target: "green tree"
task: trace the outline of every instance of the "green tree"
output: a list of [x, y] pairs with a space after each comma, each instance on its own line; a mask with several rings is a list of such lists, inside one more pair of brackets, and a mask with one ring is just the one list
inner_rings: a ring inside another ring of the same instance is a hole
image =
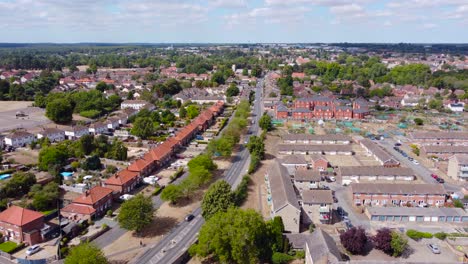
[[187, 115], [187, 111], [185, 107], [183, 106], [181, 106], [179, 112], [179, 117], [181, 118], [185, 118]]
[[66, 123], [71, 121], [72, 120], [73, 108], [69, 101], [66, 99], [57, 99], [48, 103], [46, 107], [46, 116], [51, 120], [57, 123]]
[[267, 114], [265, 112], [259, 120], [259, 125], [264, 131], [268, 131], [272, 129], [272, 122], [271, 117]]
[[198, 243], [192, 246], [189, 251], [191, 255], [197, 255], [204, 257], [211, 255], [219, 262], [224, 263], [257, 263], [271, 259], [271, 252], [266, 224], [260, 214], [251, 209], [245, 210], [231, 208], [224, 212], [219, 212], [206, 221], [199, 233], [199, 239]]
[[98, 247], [93, 244], [86, 242], [70, 248], [70, 253], [66, 258], [64, 263], [67, 264], [105, 264], [109, 263], [103, 253]]
[[220, 71], [215, 72], [212, 76], [211, 81], [218, 84], [225, 84], [225, 78], [224, 74]]
[[188, 162], [187, 167], [188, 165], [189, 171], [194, 168], [198, 167], [202, 167], [208, 170], [208, 171], [212, 171], [216, 169], [217, 169], [217, 167], [216, 163], [214, 163], [210, 156], [206, 154], [200, 154]]
[[127, 154], [128, 150], [126, 146], [124, 145], [122, 141], [115, 139], [113, 141], [109, 152], [104, 155], [108, 158], [123, 161], [127, 160]]
[[59, 185], [55, 182], [51, 182], [46, 185], [42, 188], [39, 184], [40, 189], [38, 190], [33, 190], [32, 188], [30, 192], [33, 194], [33, 199], [32, 204], [35, 209], [39, 211], [44, 211], [56, 208], [58, 199], [59, 199], [60, 194], [59, 189]]
[[87, 170], [99, 170], [102, 168], [102, 164], [98, 155], [93, 155], [85, 160], [81, 165], [82, 169]]
[[38, 166], [40, 170], [46, 171], [52, 166], [56, 165], [61, 166], [65, 165], [66, 160], [69, 158], [68, 153], [63, 149], [59, 147], [55, 146], [51, 146], [49, 147], [43, 148], [39, 153], [39, 162]]
[[235, 83], [231, 83], [229, 87], [226, 91], [226, 96], [230, 97], [239, 95], [240, 92], [239, 89]]
[[192, 119], [198, 116], [199, 114], [199, 107], [195, 105], [189, 105], [186, 110], [187, 110], [187, 117], [190, 119]]
[[393, 250], [393, 256], [395, 257], [400, 256], [404, 253], [408, 246], [408, 240], [403, 237], [403, 236], [396, 232], [392, 232], [391, 246]]
[[266, 223], [268, 232], [270, 239], [271, 247], [273, 252], [282, 252], [283, 250], [285, 239], [283, 235], [284, 231], [284, 225], [281, 217], [280, 216], [276, 216], [271, 220], [267, 222]]
[[414, 121], [416, 125], [421, 126], [425, 123], [424, 122], [421, 118], [415, 118]]
[[261, 159], [263, 158], [265, 150], [265, 146], [263, 141], [262, 138], [261, 138], [257, 136], [251, 136], [248, 143], [246, 145], [249, 150], [249, 152], [253, 155], [257, 156]]
[[154, 210], [152, 201], [150, 197], [146, 197], [141, 194], [139, 194], [133, 198], [126, 201], [122, 204], [120, 212], [118, 215], [118, 221], [120, 226], [128, 230], [132, 230], [139, 233], [146, 227], [152, 223], [155, 209]]
[[138, 117], [135, 121], [131, 130], [132, 134], [139, 137], [143, 139], [146, 139], [154, 134], [155, 130], [155, 128], [152, 120], [148, 117]]
[[211, 185], [207, 192], [204, 195], [201, 207], [202, 207], [202, 216], [206, 219], [208, 219], [218, 212], [225, 212], [230, 207], [235, 206], [235, 196], [231, 190], [231, 186], [224, 180], [220, 180]]
[[180, 186], [172, 184], [169, 184], [169, 185], [165, 187], [161, 194], [161, 199], [164, 201], [168, 201], [173, 204], [177, 203], [183, 196], [183, 193], [181, 188], [180, 187]]
[[13, 198], [20, 197], [30, 192], [30, 188], [36, 183], [36, 179], [35, 174], [22, 172], [18, 172], [13, 174], [11, 178], [4, 184], [0, 191], [0, 195], [4, 198]]
[[244, 68], [242, 72], [243, 77], [244, 76], [248, 76], [249, 74], [248, 73], [248, 69], [246, 68]]
[[92, 152], [93, 152], [95, 148], [94, 141], [94, 136], [92, 135], [84, 135], [77, 141], [79, 142], [79, 146], [81, 150], [84, 155], [88, 155]]
[[103, 91], [107, 90], [108, 87], [106, 83], [102, 81], [98, 83], [97, 84], [95, 89], [100, 91], [101, 92], [105, 92]]

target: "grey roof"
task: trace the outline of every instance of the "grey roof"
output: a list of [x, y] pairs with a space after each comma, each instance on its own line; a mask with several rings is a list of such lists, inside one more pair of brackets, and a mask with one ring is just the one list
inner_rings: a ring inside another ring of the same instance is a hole
[[459, 164], [468, 164], [468, 154], [457, 154], [452, 157], [453, 158], [455, 158]]
[[301, 233], [284, 233], [284, 234], [288, 239], [291, 244], [291, 247], [294, 249], [305, 249], [305, 245], [308, 235]]
[[370, 139], [363, 139], [362, 141], [361, 139], [361, 144], [365, 147], [371, 152], [381, 161], [384, 163], [388, 163], [399, 164], [398, 160], [392, 155], [390, 154]]
[[14, 132], [9, 134], [4, 137], [9, 138], [13, 139], [15, 138], [30, 137], [34, 135], [30, 133], [25, 131], [16, 131]]
[[292, 164], [296, 165], [297, 164], [303, 165], [307, 165], [308, 163], [305, 159], [303, 155], [289, 155], [285, 157], [282, 160], [281, 164], [286, 165]]
[[283, 112], [287, 112], [289, 111], [287, 107], [285, 106], [283, 105], [285, 104], [279, 103], [276, 105], [276, 110], [279, 111]]
[[320, 152], [318, 151], [327, 152], [352, 152], [352, 147], [349, 145], [342, 145], [338, 144], [328, 145], [321, 145], [299, 144], [279, 144], [278, 147], [278, 151], [291, 151], [312, 152]]
[[465, 154], [463, 153], [468, 153], [468, 147], [466, 146], [446, 146], [436, 145], [432, 146], [423, 146], [423, 148], [424, 152], [428, 153], [441, 154], [449, 154], [454, 153], [452, 154], [460, 153]]
[[283, 208], [289, 204], [296, 208], [298, 210], [300, 210], [299, 204], [297, 198], [295, 191], [287, 170], [284, 166], [280, 164], [280, 161], [276, 159], [273, 163], [268, 172], [268, 176], [271, 190], [273, 209], [276, 212]]
[[369, 112], [369, 109], [367, 108], [362, 108], [358, 109], [354, 109], [353, 112], [356, 113], [365, 113]]
[[287, 134], [282, 136], [283, 140], [293, 141], [295, 140], [322, 141], [352, 141], [351, 137], [347, 136], [348, 135], [336, 134], [321, 135], [305, 134]]
[[311, 101], [318, 102], [332, 102], [333, 100], [332, 98], [323, 96], [315, 96], [311, 98]]
[[302, 193], [302, 200], [304, 204], [332, 204], [333, 202], [333, 198], [332, 191], [330, 190], [322, 190], [316, 189], [318, 190], [304, 190]]
[[447, 193], [443, 185], [439, 184], [403, 184], [381, 183], [352, 183], [351, 188], [353, 193], [383, 194], [400, 194], [423, 195], [444, 195]]
[[387, 215], [408, 216], [462, 216], [467, 217], [468, 213], [463, 210], [464, 209], [458, 208], [451, 208], [443, 207], [439, 208], [435, 207], [426, 208], [414, 207], [368, 207], [367, 210], [371, 216]]
[[317, 228], [311, 235], [307, 237], [306, 242], [309, 251], [305, 255], [310, 254], [314, 264], [315, 263], [337, 263], [342, 260], [341, 253], [338, 248], [334, 240], [330, 235], [325, 232], [320, 228]]
[[66, 131], [70, 131], [74, 132], [86, 130], [87, 132], [88, 128], [87, 127], [81, 126], [77, 125], [79, 126], [74, 126], [66, 129]]
[[454, 132], [450, 131], [452, 132], [416, 132], [410, 133], [410, 137], [413, 139], [420, 140], [424, 139], [439, 140], [468, 140], [468, 132]]
[[321, 181], [322, 178], [319, 171], [313, 170], [301, 169], [299, 169], [295, 171], [294, 178], [295, 181], [312, 181], [317, 182]]
[[45, 135], [57, 134], [58, 133], [63, 134], [64, 132], [64, 131], [57, 128], [46, 128], [36, 134]]
[[394, 167], [372, 166], [343, 166], [338, 168], [341, 176], [414, 176], [413, 170], [409, 168], [399, 167]]
[[312, 162], [315, 162], [322, 159], [327, 162], [329, 161], [324, 157], [324, 156], [316, 154], [312, 154], [311, 156], [310, 154], [310, 158]]
[[311, 111], [309, 109], [305, 108], [296, 108], [292, 110], [292, 112], [301, 113], [311, 113]]

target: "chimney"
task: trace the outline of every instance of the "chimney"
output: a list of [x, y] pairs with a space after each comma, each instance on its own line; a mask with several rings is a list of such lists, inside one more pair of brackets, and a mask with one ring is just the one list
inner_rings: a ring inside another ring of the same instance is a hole
[[89, 196], [89, 190], [86, 190], [85, 193], [85, 197]]

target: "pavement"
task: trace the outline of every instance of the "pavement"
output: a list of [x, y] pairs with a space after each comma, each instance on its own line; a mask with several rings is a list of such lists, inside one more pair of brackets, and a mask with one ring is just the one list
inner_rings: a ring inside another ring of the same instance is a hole
[[[417, 165], [412, 162], [393, 149], [395, 143], [398, 143], [392, 139], [384, 139], [386, 140], [381, 140], [375, 141], [379, 144], [390, 153], [403, 165], [412, 169], [415, 173], [418, 176], [427, 183], [434, 184], [440, 184], [434, 179], [430, 176], [436, 171], [432, 171], [421, 164]], [[462, 187], [447, 182], [443, 184], [445, 188], [448, 192], [460, 192]]]
[[5, 258], [1, 256], [0, 257], [0, 264], [12, 264], [17, 262], [14, 262]]
[[[197, 240], [198, 232], [205, 221], [201, 215], [201, 208], [199, 207], [192, 212], [195, 217], [191, 222], [182, 222], [178, 224], [157, 244], [150, 246], [150, 248], [131, 262], [132, 263], [148, 263], [152, 264], [163, 263], [173, 263], [181, 256], [186, 253], [191, 244], [192, 244]], [[225, 171], [224, 178], [234, 189], [241, 182], [242, 176], [246, 174], [250, 161], [250, 155], [247, 149], [241, 146], [241, 150], [234, 156], [232, 165], [229, 169]], [[261, 116], [261, 96], [263, 84], [263, 79], [257, 83], [255, 102], [253, 112], [255, 113], [254, 122], [250, 128], [251, 135], [258, 135], [260, 131], [259, 132], [258, 122]]]

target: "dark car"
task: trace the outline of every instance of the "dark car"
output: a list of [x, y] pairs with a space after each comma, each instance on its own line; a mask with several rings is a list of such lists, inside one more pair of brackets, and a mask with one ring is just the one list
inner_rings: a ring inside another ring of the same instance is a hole
[[437, 182], [442, 184], [445, 183], [444, 179], [440, 178], [437, 178], [436, 180]]
[[192, 214], [190, 214], [185, 217], [185, 221], [189, 222], [195, 218], [196, 217]]
[[396, 143], [394, 144], [396, 147], [401, 146], [401, 143]]

